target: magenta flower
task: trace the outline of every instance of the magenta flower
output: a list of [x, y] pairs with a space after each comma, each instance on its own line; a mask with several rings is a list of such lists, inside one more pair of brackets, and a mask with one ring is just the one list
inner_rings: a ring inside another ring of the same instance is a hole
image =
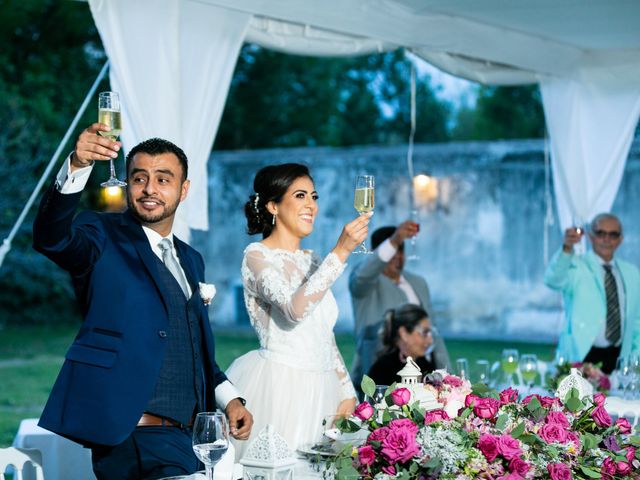
[[610, 458], [611, 457], [606, 457], [601, 466], [601, 472], [602, 478], [608, 479], [613, 477], [616, 473], [617, 469], [615, 461]]
[[511, 388], [513, 387], [509, 387], [501, 391], [499, 395], [500, 397], [500, 403], [503, 405], [509, 403], [513, 403], [517, 401], [519, 393], [520, 392], [516, 389]]
[[626, 448], [625, 446], [626, 452], [625, 456], [629, 462], [633, 462], [634, 459], [636, 454], [636, 449], [632, 446], [627, 446]]
[[391, 397], [394, 404], [398, 406], [402, 406], [408, 404], [410, 400], [411, 395], [410, 391], [406, 388], [400, 387], [402, 388], [398, 388], [391, 392]]
[[611, 417], [603, 406], [597, 406], [591, 414], [592, 418], [599, 427], [605, 428], [610, 427], [613, 423]]
[[616, 420], [615, 424], [618, 428], [621, 434], [628, 434], [632, 432], [632, 427], [630, 423], [626, 418], [622, 417]]
[[570, 428], [570, 423], [565, 414], [561, 412], [557, 411], [550, 411], [545, 418], [545, 423], [549, 424], [551, 423], [560, 425], [566, 429]]
[[497, 457], [499, 453], [498, 446], [498, 438], [490, 434], [484, 434], [479, 437], [478, 443], [478, 448], [486, 458], [488, 462], [493, 462]]
[[369, 466], [374, 463], [376, 458], [374, 449], [369, 445], [364, 445], [358, 449], [358, 457], [359, 461], [362, 465]]
[[551, 480], [571, 480], [572, 476], [571, 471], [569, 467], [563, 463], [549, 463], [547, 466], [547, 470], [550, 476]]
[[376, 441], [377, 442], [382, 442], [390, 432], [390, 429], [387, 427], [382, 427], [373, 431], [368, 437], [367, 441], [370, 442]]
[[593, 400], [596, 405], [600, 406], [604, 406], [606, 398], [607, 397], [603, 394], [601, 393], [597, 393], [593, 395]]
[[568, 437], [567, 432], [563, 426], [557, 423], [546, 423], [538, 432], [539, 436], [548, 444], [555, 443], [560, 443], [564, 444], [568, 441]]
[[382, 442], [382, 446], [381, 453], [386, 460], [392, 465], [399, 462], [402, 463], [406, 462], [413, 458], [421, 450], [416, 441], [415, 431], [407, 428], [397, 428], [392, 430]]
[[510, 471], [519, 475], [524, 478], [530, 469], [531, 465], [519, 457], [514, 457], [509, 463], [509, 469]]
[[436, 410], [432, 410], [425, 413], [424, 424], [427, 425], [431, 423], [450, 419], [450, 418], [444, 409], [437, 409]]
[[365, 421], [369, 419], [373, 416], [374, 410], [372, 406], [367, 402], [361, 402], [356, 408], [353, 415], [360, 419], [360, 420]]
[[397, 475], [396, 474], [396, 470], [394, 466], [390, 465], [388, 466], [384, 466], [382, 467], [382, 471], [388, 475], [393, 476]]
[[507, 460], [511, 460], [514, 458], [519, 457], [522, 453], [520, 442], [509, 435], [505, 434], [498, 437], [497, 444], [499, 453]]
[[493, 418], [496, 414], [500, 406], [500, 401], [496, 399], [492, 398], [480, 398], [474, 405], [474, 414], [481, 418], [488, 419]]
[[465, 407], [468, 407], [477, 404], [480, 399], [481, 398], [474, 394], [468, 394], [465, 398], [465, 404], [464, 402]]
[[450, 385], [454, 387], [459, 387], [463, 385], [463, 380], [458, 377], [452, 375], [448, 375], [443, 379], [444, 383]]
[[616, 463], [616, 467], [618, 475], [625, 476], [629, 475], [632, 471], [632, 467], [631, 464], [623, 461], [617, 461]]

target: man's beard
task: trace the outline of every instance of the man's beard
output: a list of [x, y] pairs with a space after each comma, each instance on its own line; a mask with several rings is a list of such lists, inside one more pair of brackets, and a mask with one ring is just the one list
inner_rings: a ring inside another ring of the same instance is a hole
[[141, 224], [153, 224], [161, 221], [174, 215], [180, 202], [178, 201], [173, 204], [162, 203], [162, 212], [155, 214], [140, 212], [136, 207], [136, 203], [129, 197], [127, 197], [127, 204], [130, 212]]

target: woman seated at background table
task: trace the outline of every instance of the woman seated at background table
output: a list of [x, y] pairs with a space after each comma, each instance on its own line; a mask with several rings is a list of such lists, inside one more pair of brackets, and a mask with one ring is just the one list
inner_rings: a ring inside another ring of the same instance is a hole
[[401, 379], [396, 374], [405, 366], [408, 356], [413, 357], [424, 375], [434, 370], [435, 366], [425, 355], [433, 340], [430, 321], [426, 312], [423, 308], [413, 304], [406, 304], [399, 307], [388, 310], [385, 314], [382, 336], [383, 350], [368, 372], [368, 376], [372, 378], [377, 385], [389, 385]]

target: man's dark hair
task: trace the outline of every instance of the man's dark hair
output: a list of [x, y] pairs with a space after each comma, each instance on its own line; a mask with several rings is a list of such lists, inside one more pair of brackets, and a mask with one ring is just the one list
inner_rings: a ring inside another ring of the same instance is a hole
[[151, 138], [140, 143], [130, 150], [126, 157], [126, 171], [128, 176], [130, 170], [130, 166], [134, 156], [139, 153], [145, 153], [154, 156], [166, 153], [173, 153], [178, 159], [182, 167], [183, 172], [182, 181], [186, 180], [188, 175], [188, 162], [187, 157], [183, 150], [171, 142], [160, 138]]
[[374, 250], [385, 240], [393, 235], [396, 229], [396, 226], [385, 226], [379, 228], [372, 233], [371, 241], [372, 249]]

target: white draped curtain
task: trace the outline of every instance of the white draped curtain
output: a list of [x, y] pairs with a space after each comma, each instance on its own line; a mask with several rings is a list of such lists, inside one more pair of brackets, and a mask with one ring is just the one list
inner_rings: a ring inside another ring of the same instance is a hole
[[174, 228], [175, 233], [184, 240], [189, 241], [189, 228], [208, 230], [207, 181], [207, 164], [223, 110], [239, 51], [243, 43], [250, 15], [189, 0], [89, 0], [90, 8], [111, 64], [110, 76], [112, 89], [120, 92], [123, 108], [123, 129], [122, 138], [126, 152], [140, 141], [153, 137], [165, 138], [182, 147], [189, 159], [190, 192], [186, 202], [180, 206]]
[[611, 211], [622, 177], [626, 161], [640, 113], [640, 84], [629, 69], [636, 67], [582, 69], [572, 78], [541, 78], [540, 84], [546, 120], [550, 138], [555, 197], [562, 230], [572, 225], [573, 218], [580, 218], [590, 222], [596, 214]]

